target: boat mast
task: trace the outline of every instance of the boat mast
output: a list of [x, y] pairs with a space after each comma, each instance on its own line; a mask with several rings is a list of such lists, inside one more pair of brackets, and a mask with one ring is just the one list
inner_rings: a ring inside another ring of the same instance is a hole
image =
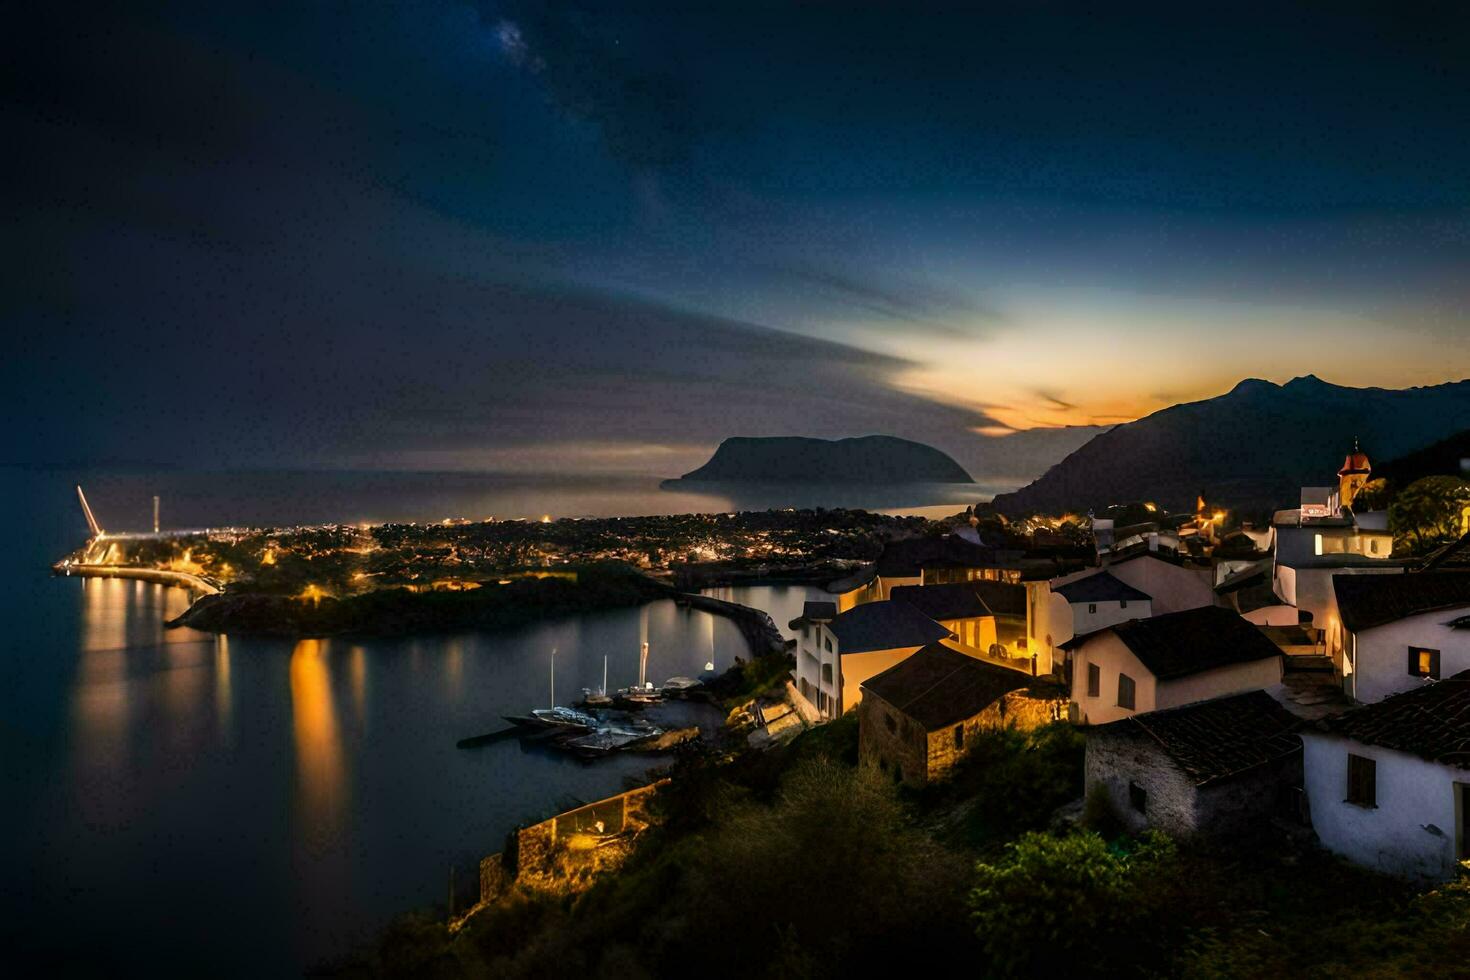
[[555, 694], [555, 684], [554, 669], [556, 648], [554, 647], [551, 653], [550, 668], [550, 690], [551, 698], [550, 705], [553, 709], [556, 705]]

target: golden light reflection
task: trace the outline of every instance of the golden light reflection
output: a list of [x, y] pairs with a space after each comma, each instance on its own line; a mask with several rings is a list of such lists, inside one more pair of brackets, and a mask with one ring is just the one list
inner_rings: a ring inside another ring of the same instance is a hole
[[348, 661], [349, 681], [357, 722], [360, 727], [365, 721], [366, 678], [366, 657], [365, 650], [360, 646], [353, 646], [350, 652]]
[[227, 635], [219, 634], [216, 638], [214, 658], [215, 662], [215, 703], [217, 723], [222, 734], [229, 735], [232, 727], [232, 703], [230, 654]]
[[301, 640], [291, 653], [289, 670], [296, 758], [298, 804], [302, 811], [305, 841], [315, 850], [328, 846], [345, 812], [345, 767], [338, 722], [332, 696], [327, 652], [321, 640]]

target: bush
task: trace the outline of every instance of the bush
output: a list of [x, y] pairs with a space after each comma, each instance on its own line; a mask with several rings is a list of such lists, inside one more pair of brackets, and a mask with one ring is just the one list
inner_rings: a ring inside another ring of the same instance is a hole
[[1043, 833], [1029, 833], [1007, 847], [1005, 857], [996, 863], [978, 863], [976, 885], [968, 897], [976, 933], [989, 957], [992, 972], [1005, 976], [1103, 974], [1136, 962], [1137, 930], [1128, 928], [1146, 914], [1143, 896], [1152, 878], [1165, 869], [1175, 856], [1174, 844], [1166, 837], [1150, 830], [1135, 841], [1108, 844], [1100, 835], [1086, 831], [1059, 837]]

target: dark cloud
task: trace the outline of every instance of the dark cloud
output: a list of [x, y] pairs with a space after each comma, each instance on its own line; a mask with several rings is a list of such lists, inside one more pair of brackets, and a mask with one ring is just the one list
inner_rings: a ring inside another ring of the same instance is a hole
[[776, 277], [788, 279], [836, 305], [840, 313], [853, 310], [907, 327], [943, 336], [971, 338], [984, 335], [992, 327], [1005, 321], [998, 309], [983, 304], [960, 290], [902, 277], [893, 273], [875, 273], [865, 277], [811, 265], [772, 266]]

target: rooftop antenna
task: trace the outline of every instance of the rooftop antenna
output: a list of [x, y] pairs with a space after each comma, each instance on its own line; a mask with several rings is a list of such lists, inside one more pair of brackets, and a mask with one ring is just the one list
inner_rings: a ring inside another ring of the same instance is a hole
[[81, 486], [77, 485], [76, 490], [93, 538], [101, 538], [104, 533], [97, 521], [89, 505]]

